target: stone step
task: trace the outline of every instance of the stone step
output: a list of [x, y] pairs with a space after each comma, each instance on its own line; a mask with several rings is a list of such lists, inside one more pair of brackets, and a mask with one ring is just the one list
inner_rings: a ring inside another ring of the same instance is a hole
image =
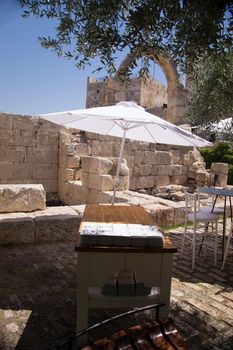
[[0, 214], [0, 244], [30, 243], [64, 241], [74, 241], [76, 238], [76, 234], [78, 230], [82, 214], [76, 209], [66, 206], [55, 207], [49, 207], [42, 211], [36, 211], [29, 213], [10, 213]]

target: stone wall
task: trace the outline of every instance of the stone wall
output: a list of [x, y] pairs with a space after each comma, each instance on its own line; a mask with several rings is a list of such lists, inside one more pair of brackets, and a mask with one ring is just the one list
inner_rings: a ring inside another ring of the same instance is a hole
[[[18, 115], [0, 114], [0, 184], [43, 184], [48, 200], [51, 194], [58, 194], [60, 200], [68, 204], [82, 204], [90, 200], [90, 190], [88, 197], [86, 190], [85, 184], [87, 180], [84, 175], [81, 159], [86, 156], [97, 157], [118, 158], [120, 151], [121, 138], [107, 136], [75, 130], [69, 130], [46, 121], [41, 118]], [[126, 140], [124, 154], [129, 170], [129, 189], [134, 191], [145, 190], [151, 190], [169, 185], [182, 185], [193, 184], [197, 186], [208, 185], [211, 178], [219, 171], [219, 167], [212, 169], [210, 174], [205, 168], [205, 163], [197, 150], [185, 147], [158, 145]], [[223, 175], [218, 174], [219, 181], [224, 177], [224, 184], [227, 180], [227, 168]], [[97, 188], [99, 199], [104, 191]], [[99, 169], [93, 169], [97, 175]]]
[[0, 114], [0, 184], [24, 184], [28, 183], [39, 184], [43, 184], [47, 193], [57, 193], [58, 189], [58, 163], [59, 131], [61, 128], [40, 118], [27, 116], [4, 114]]
[[[178, 185], [186, 185], [190, 182], [195, 182], [198, 175], [198, 170], [201, 166], [202, 172], [207, 174], [204, 181], [196, 183], [200, 185], [206, 185], [208, 180], [208, 173], [205, 169], [205, 164], [200, 154], [197, 150], [191, 148], [185, 147], [150, 144], [136, 141], [132, 141], [126, 140], [124, 154], [129, 170], [129, 189], [135, 191], [144, 189], [149, 191], [157, 188], [175, 184]], [[59, 170], [59, 198], [66, 203], [73, 204], [82, 204], [85, 198], [87, 202], [87, 194], [82, 182], [85, 179], [81, 160], [83, 156], [100, 157], [110, 158], [119, 156], [120, 150], [121, 139], [87, 132], [80, 132], [74, 129], [70, 134], [66, 133], [61, 133], [60, 137]], [[92, 169], [98, 173], [97, 169]], [[195, 167], [197, 163], [199, 167]]]

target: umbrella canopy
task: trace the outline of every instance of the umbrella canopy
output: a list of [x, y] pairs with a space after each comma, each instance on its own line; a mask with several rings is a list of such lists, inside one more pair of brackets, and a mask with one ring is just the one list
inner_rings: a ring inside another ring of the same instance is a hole
[[213, 145], [211, 143], [160, 118], [145, 111], [143, 107], [138, 106], [135, 102], [122, 101], [113, 106], [91, 108], [39, 115], [40, 117], [60, 125], [71, 128], [107, 135], [121, 137], [122, 141], [117, 170], [114, 189], [113, 204], [114, 202], [116, 190], [119, 184], [119, 174], [124, 148], [125, 138], [152, 143], [168, 144], [173, 145], [200, 147]]
[[174, 145], [199, 147], [210, 146], [211, 143], [162, 119], [150, 113], [146, 112], [144, 108], [139, 106], [133, 102], [122, 101], [113, 106], [100, 107], [45, 114], [38, 115], [43, 118], [55, 123], [63, 126], [106, 135], [122, 137], [123, 135], [123, 130], [127, 129], [126, 138], [140, 141]]

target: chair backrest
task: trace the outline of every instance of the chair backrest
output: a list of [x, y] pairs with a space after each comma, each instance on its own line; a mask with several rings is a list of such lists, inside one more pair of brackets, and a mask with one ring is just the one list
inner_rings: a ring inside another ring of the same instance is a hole
[[[214, 201], [216, 196], [212, 194], [206, 194], [206, 192], [202, 192], [202, 188], [198, 188], [197, 190], [198, 198], [198, 210], [200, 210], [201, 206], [207, 207], [211, 207], [212, 208], [214, 204]], [[201, 198], [202, 200], [204, 196], [204, 204], [201, 203]]]
[[196, 214], [199, 209], [198, 197], [198, 193], [190, 193], [186, 192], [185, 195], [186, 214], [187, 216], [189, 212], [194, 214], [194, 221], [196, 218]]

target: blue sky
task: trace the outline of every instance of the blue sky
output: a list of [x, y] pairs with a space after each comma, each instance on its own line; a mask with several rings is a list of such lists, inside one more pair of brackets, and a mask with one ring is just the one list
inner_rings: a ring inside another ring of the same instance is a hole
[[[53, 23], [48, 20], [37, 19], [32, 17], [26, 19], [21, 17], [21, 9], [15, 5], [15, 0], [0, 0], [0, 112], [23, 114], [29, 114], [34, 115], [42, 113], [53, 112], [81, 108], [85, 108], [86, 100], [86, 85], [88, 76], [101, 77], [107, 74], [103, 71], [97, 74], [92, 73], [96, 66], [88, 67], [84, 70], [78, 70], [75, 66], [73, 61], [69, 61], [64, 58], [58, 58], [52, 51], [44, 49], [40, 46], [38, 36], [45, 36], [50, 33], [53, 27]], [[160, 69], [155, 73], [158, 79], [165, 83], [164, 77]]]

